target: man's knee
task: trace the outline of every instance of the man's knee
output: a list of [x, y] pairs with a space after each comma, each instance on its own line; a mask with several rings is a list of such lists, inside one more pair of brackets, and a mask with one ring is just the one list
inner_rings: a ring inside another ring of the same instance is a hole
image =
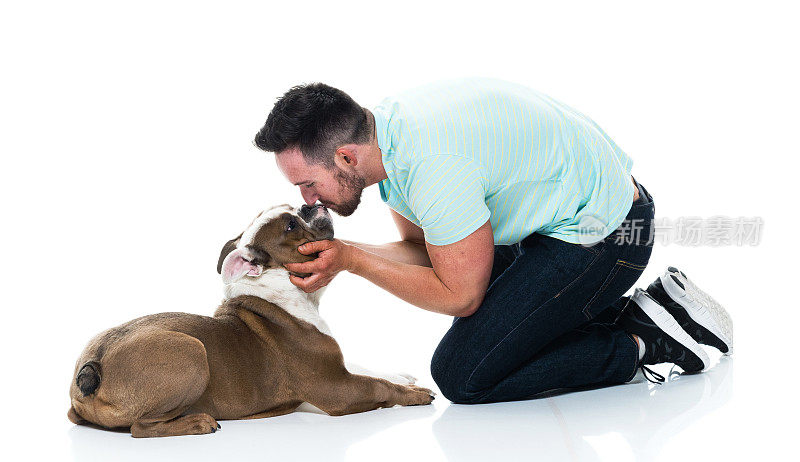
[[437, 385], [443, 396], [454, 403], [461, 404], [474, 404], [475, 394], [467, 391], [467, 386], [468, 374], [459, 368], [459, 363], [441, 353], [437, 350], [432, 358], [430, 367], [432, 378]]

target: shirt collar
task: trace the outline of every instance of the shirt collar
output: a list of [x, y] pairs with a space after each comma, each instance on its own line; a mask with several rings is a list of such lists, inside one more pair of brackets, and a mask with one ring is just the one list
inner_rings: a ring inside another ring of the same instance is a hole
[[374, 117], [375, 125], [375, 129], [378, 145], [381, 151], [382, 162], [388, 178], [378, 182], [381, 199], [386, 203], [389, 199], [389, 194], [392, 188], [390, 180], [392, 176], [394, 168], [392, 160], [393, 155], [392, 151], [391, 140], [389, 136], [389, 121], [382, 111], [384, 109], [379, 106], [371, 111]]

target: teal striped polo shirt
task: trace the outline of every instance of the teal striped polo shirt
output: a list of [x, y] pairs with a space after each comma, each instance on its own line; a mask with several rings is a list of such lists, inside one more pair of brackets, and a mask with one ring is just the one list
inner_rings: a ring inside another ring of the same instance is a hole
[[630, 173], [633, 162], [594, 121], [564, 104], [525, 86], [499, 80], [474, 78], [439, 82], [406, 91], [385, 99], [373, 109], [378, 143], [388, 178], [378, 183], [381, 197], [392, 209], [423, 229], [426, 241], [435, 245], [446, 245], [462, 239], [490, 220], [496, 245], [517, 243], [534, 232], [572, 243], [589, 243], [609, 235], [620, 225], [630, 209], [635, 192]]

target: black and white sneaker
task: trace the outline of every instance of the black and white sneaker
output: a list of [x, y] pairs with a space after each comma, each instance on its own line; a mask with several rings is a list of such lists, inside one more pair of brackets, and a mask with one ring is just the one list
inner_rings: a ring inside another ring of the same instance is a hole
[[685, 274], [674, 267], [670, 266], [665, 273], [648, 286], [647, 292], [671, 314], [691, 337], [699, 343], [715, 347], [723, 353], [729, 356], [732, 352], [732, 320], [726, 310], [715, 300], [696, 286]]
[[701, 371], [709, 366], [710, 362], [707, 354], [702, 348], [678, 323], [665, 309], [644, 290], [636, 288], [626, 307], [620, 314], [616, 322], [625, 332], [639, 336], [645, 342], [645, 353], [639, 364], [642, 369], [659, 378], [658, 382], [663, 382], [664, 378], [643, 366], [668, 362], [673, 363], [689, 373]]

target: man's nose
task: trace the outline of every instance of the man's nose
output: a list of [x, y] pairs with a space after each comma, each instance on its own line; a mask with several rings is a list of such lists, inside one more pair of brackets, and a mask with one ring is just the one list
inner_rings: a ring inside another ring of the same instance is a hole
[[303, 191], [301, 194], [303, 198], [307, 205], [313, 205], [317, 200], [318, 199], [318, 195], [314, 193]]

